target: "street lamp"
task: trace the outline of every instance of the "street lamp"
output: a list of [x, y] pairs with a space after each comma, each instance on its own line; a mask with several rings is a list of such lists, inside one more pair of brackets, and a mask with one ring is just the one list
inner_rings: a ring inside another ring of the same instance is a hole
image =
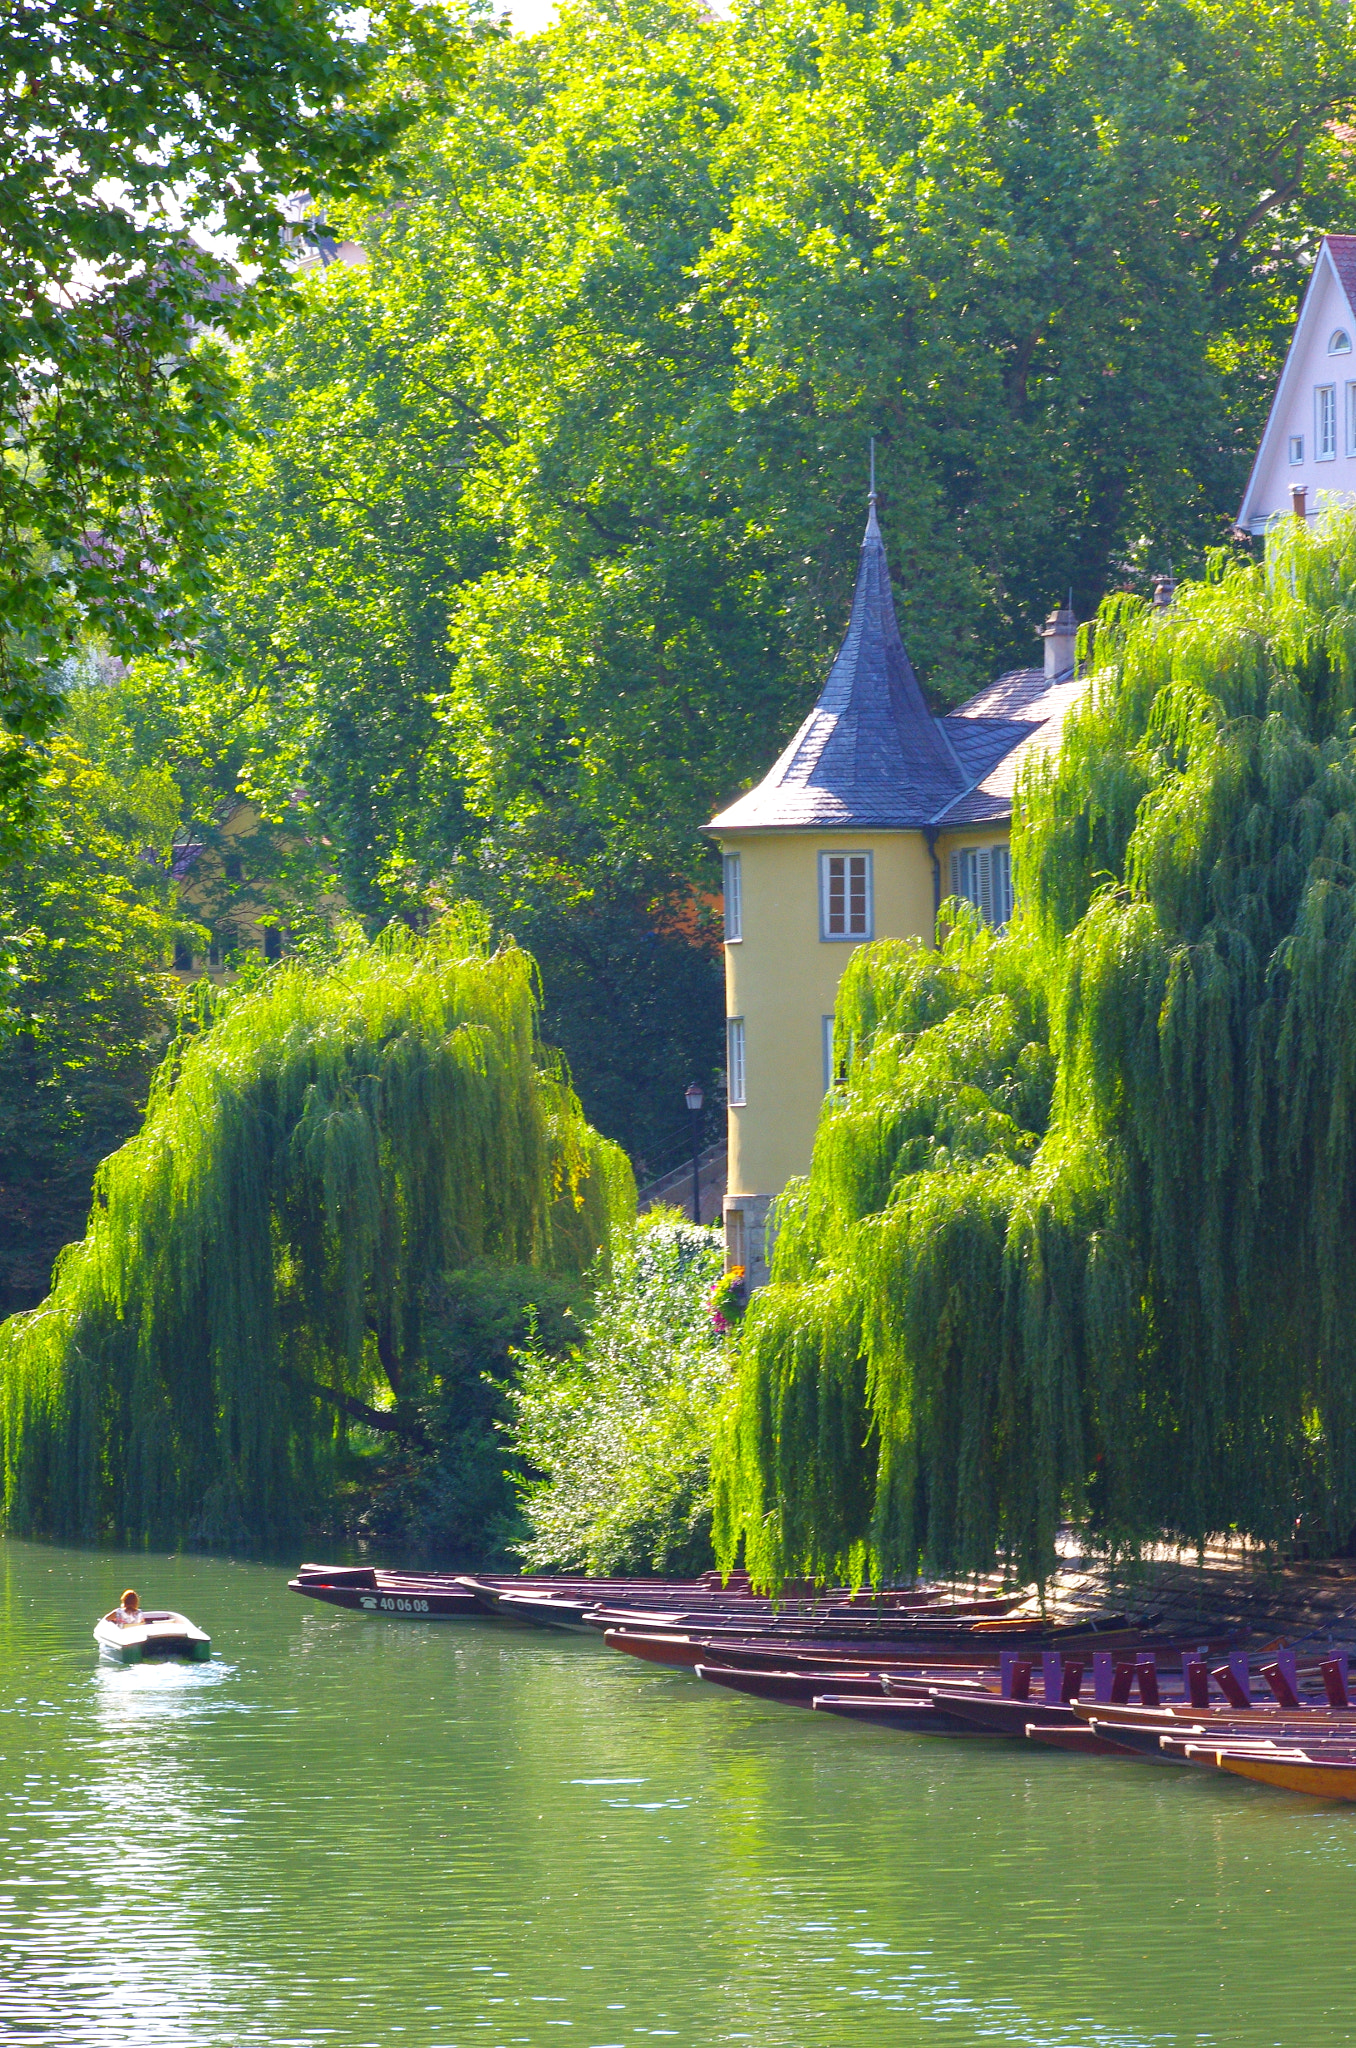
[[704, 1102], [703, 1088], [695, 1082], [686, 1087], [685, 1098], [691, 1121], [692, 1171], [692, 1220], [700, 1226], [700, 1156], [701, 1118]]

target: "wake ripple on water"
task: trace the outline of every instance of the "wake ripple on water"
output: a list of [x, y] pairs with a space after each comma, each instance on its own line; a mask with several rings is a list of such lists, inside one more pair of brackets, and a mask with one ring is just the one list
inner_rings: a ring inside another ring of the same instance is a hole
[[[481, 1624], [386, 1623], [309, 1607], [286, 1593], [281, 1571], [199, 1559], [151, 1559], [0, 1545], [0, 2037], [57, 2048], [522, 2048], [751, 2043], [757, 2048], [958, 2048], [1002, 2042], [1053, 2048], [1303, 2048], [1356, 2038], [1348, 1924], [1356, 1901], [1356, 1812], [1340, 1812], [1189, 1772], [886, 1734], [740, 1698], [612, 1656], [594, 1642]], [[209, 1666], [98, 1667], [91, 1621], [132, 1569], [149, 1594], [200, 1619], [221, 1653]]]

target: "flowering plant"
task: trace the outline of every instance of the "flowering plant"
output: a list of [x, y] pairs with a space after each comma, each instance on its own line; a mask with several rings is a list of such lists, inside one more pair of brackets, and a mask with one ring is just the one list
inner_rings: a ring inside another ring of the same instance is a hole
[[743, 1314], [747, 1301], [745, 1269], [741, 1266], [728, 1269], [713, 1283], [708, 1296], [712, 1326], [718, 1334], [727, 1334], [730, 1328]]

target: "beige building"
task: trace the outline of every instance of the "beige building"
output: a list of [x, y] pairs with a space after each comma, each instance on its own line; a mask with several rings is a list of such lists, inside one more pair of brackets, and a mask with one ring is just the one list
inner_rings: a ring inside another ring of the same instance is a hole
[[724, 853], [729, 1151], [725, 1217], [727, 1266], [743, 1266], [753, 1287], [766, 1280], [768, 1210], [789, 1179], [808, 1170], [820, 1106], [831, 1082], [833, 1013], [839, 981], [854, 948], [877, 937], [916, 937], [933, 944], [941, 900], [953, 894], [968, 898], [995, 924], [1006, 923], [1013, 902], [1009, 845], [1014, 783], [1029, 749], [1056, 744], [1061, 719], [1084, 685], [1074, 681], [1075, 623], [1070, 610], [1054, 613], [1045, 629], [1045, 668], [1010, 672], [945, 718], [930, 713], [896, 624], [887, 562], [872, 498], [848, 629], [821, 696], [765, 779], [707, 826]]

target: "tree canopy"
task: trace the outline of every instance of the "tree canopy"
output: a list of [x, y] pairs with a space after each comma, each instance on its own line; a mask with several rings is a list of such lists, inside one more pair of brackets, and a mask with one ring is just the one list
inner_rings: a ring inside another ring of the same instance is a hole
[[107, 744], [108, 691], [88, 684], [67, 692], [67, 725], [49, 741], [42, 773], [32, 790], [27, 830], [0, 872], [0, 1316], [43, 1298], [56, 1252], [83, 1232], [95, 1166], [138, 1127], [150, 1079], [172, 1028], [180, 990], [169, 970], [176, 942], [189, 932], [171, 870], [171, 845], [179, 818], [179, 790], [166, 764], [129, 758]]
[[1035, 625], [1071, 585], [1084, 616], [1105, 592], [1190, 563], [1227, 534], [1320, 228], [1356, 227], [1345, 120], [1356, 78], [1345, 11], [1327, 1], [1299, 17], [1264, 0], [1104, 0], [1072, 12], [1051, 0], [853, 7], [800, 0], [733, 9], [636, 1], [569, 7], [547, 35], [486, 42], [473, 74], [400, 145], [400, 204], [335, 212], [367, 261], [329, 266], [242, 360], [241, 423], [221, 470], [233, 515], [213, 556], [197, 686], [246, 786], [275, 818], [304, 790], [355, 908], [372, 920], [450, 895], [475, 895], [542, 960], [550, 1019], [594, 1116], [641, 1153], [679, 1126], [682, 1082], [720, 1067], [720, 996], [701, 906], [719, 878], [699, 825], [770, 762], [820, 683], [849, 599], [869, 433], [877, 436], [881, 507], [908, 645], [935, 697], [949, 701], [1032, 654]]
[[[15, 0], [0, 21], [0, 414], [6, 453], [0, 468], [0, 715], [7, 737], [0, 759], [0, 796], [26, 785], [41, 769], [33, 750], [60, 714], [51, 670], [82, 631], [105, 631], [123, 656], [183, 635], [182, 606], [203, 590], [199, 549], [225, 509], [208, 457], [229, 419], [232, 380], [221, 342], [244, 333], [264, 308], [283, 261], [281, 201], [307, 193], [315, 206], [372, 184], [375, 165], [427, 100], [414, 84], [458, 74], [468, 45], [463, 17], [403, 0], [371, 9], [362, 38], [339, 0], [257, 0], [248, 8], [164, 0]], [[208, 249], [223, 238], [253, 266], [250, 283]]]
[[744, 1327], [740, 1380], [718, 1455], [718, 1531], [728, 1560], [742, 1538], [755, 1573], [977, 1569], [1004, 1554], [1025, 1571], [1048, 1571], [1058, 1522], [1070, 1514], [1111, 1546], [1170, 1531], [1190, 1541], [1233, 1528], [1270, 1543], [1346, 1541], [1356, 1520], [1356, 1168], [1351, 1136], [1356, 1069], [1356, 518], [1345, 514], [1275, 532], [1264, 565], [1223, 567], [1179, 591], [1169, 614], [1123, 598], [1102, 611], [1091, 691], [1054, 764], [1031, 771], [1019, 798], [1014, 849], [1020, 909], [1006, 934], [986, 931], [959, 907], [941, 952], [899, 941], [861, 948], [845, 975], [835, 1027], [847, 1083], [825, 1103], [810, 1175], [783, 1196], [772, 1286], [753, 1299]]
[[174, 1047], [158, 1074], [144, 1128], [102, 1165], [87, 1238], [64, 1255], [48, 1302], [0, 1327], [0, 1474], [6, 1527], [83, 1538], [257, 1543], [292, 1531], [322, 1477], [327, 1447], [348, 1420], [419, 1434], [399, 1404], [419, 1351], [428, 1289], [444, 1274], [480, 1260], [580, 1273], [595, 1258], [613, 1220], [635, 1204], [625, 1160], [585, 1124], [565, 1075], [537, 1042], [534, 970], [521, 952], [489, 949], [482, 920], [465, 910], [420, 939], [398, 930], [322, 969], [287, 961]]

